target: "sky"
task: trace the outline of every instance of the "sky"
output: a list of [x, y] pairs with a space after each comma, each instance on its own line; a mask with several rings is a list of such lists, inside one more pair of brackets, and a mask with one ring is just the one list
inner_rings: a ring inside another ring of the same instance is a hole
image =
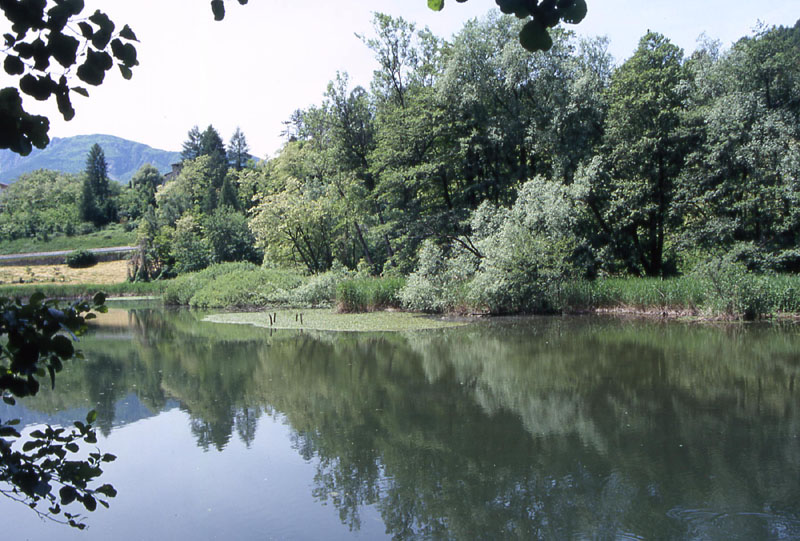
[[[27, 110], [50, 117], [50, 138], [97, 133], [114, 135], [166, 150], [179, 150], [189, 130], [196, 124], [202, 130], [211, 123], [227, 143], [237, 126], [244, 132], [253, 155], [263, 158], [275, 155], [283, 142], [279, 134], [292, 111], [320, 103], [328, 82], [340, 71], [349, 73], [352, 84], [368, 87], [377, 63], [355, 33], [370, 35], [373, 11], [402, 17], [449, 39], [466, 21], [497, 9], [494, 0], [447, 1], [442, 12], [428, 10], [426, 0], [253, 0], [243, 7], [233, 0], [226, 0], [227, 13], [224, 21], [214, 22], [208, 0], [86, 0], [85, 14], [100, 8], [120, 25], [128, 23], [141, 41], [137, 46], [139, 63], [130, 82], [123, 79], [115, 67], [100, 87], [90, 87], [89, 99], [73, 93], [74, 119], [65, 123], [53, 104], [24, 100]], [[774, 0], [757, 4], [750, 0], [587, 0], [589, 11], [582, 24], [567, 27], [586, 37], [607, 36], [610, 42], [609, 50], [619, 64], [633, 53], [640, 37], [650, 29], [663, 34], [690, 54], [702, 33], [726, 46], [751, 33], [757, 25], [793, 25], [800, 17], [799, 0]]]

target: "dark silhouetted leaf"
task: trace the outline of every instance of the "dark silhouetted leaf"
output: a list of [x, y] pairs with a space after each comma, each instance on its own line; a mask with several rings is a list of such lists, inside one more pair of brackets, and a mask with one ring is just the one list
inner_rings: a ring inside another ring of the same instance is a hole
[[126, 24], [120, 32], [119, 34], [122, 38], [133, 41], [138, 41], [137, 37], [131, 28]]
[[23, 62], [16, 56], [7, 56], [4, 62], [4, 68], [6, 72], [10, 75], [19, 75], [23, 73], [25, 68]]
[[553, 43], [552, 39], [544, 26], [537, 21], [531, 20], [525, 24], [519, 35], [520, 42], [525, 49], [529, 51], [545, 51], [550, 49]]
[[224, 19], [225, 13], [225, 9], [224, 4], [222, 0], [211, 0], [211, 6], [215, 21], [220, 21]]
[[59, 492], [60, 500], [61, 505], [68, 505], [74, 501], [78, 495], [76, 489], [70, 486], [63, 486]]
[[51, 32], [49, 37], [48, 44], [49, 51], [55, 60], [64, 67], [67, 68], [75, 64], [78, 50], [80, 44], [78, 40], [73, 37], [59, 33]]

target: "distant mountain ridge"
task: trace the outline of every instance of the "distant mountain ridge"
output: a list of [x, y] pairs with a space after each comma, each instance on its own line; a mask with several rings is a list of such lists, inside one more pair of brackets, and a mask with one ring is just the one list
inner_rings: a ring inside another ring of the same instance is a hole
[[125, 183], [145, 164], [150, 163], [163, 174], [169, 172], [172, 164], [180, 161], [180, 153], [156, 149], [144, 144], [109, 135], [84, 135], [62, 138], [53, 138], [45, 150], [34, 149], [29, 156], [23, 157], [9, 150], [0, 150], [0, 182], [8, 184], [14, 182], [21, 174], [41, 169], [47, 169], [70, 173], [78, 173], [85, 170], [87, 156], [92, 145], [96, 143], [102, 147], [108, 164], [108, 174], [111, 179]]

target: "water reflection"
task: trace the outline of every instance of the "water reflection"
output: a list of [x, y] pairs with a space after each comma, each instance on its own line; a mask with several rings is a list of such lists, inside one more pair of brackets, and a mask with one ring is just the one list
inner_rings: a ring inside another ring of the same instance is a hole
[[56, 390], [25, 403], [30, 410], [49, 412], [95, 407], [102, 431], [178, 404], [190, 416], [190, 429], [199, 447], [210, 452], [222, 452], [235, 436], [249, 447], [255, 439], [260, 416], [280, 416], [291, 428], [293, 445], [299, 455], [315, 464], [314, 497], [336, 507], [342, 522], [357, 532], [365, 505], [378, 508], [388, 534], [398, 538], [504, 539], [509, 538], [800, 538], [800, 404], [795, 386], [800, 370], [800, 335], [794, 326], [719, 327], [594, 319], [515, 319], [451, 330], [404, 334], [301, 334], [201, 323], [197, 314], [144, 309], [113, 313], [108, 325], [82, 344], [88, 359], [64, 373]]

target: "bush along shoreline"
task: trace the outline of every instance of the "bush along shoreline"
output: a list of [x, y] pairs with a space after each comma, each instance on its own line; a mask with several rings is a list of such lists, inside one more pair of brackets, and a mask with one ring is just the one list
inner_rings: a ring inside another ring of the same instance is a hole
[[732, 320], [752, 320], [779, 315], [800, 315], [800, 275], [756, 274], [735, 263], [717, 262], [687, 276], [663, 279], [638, 277], [583, 279], [559, 279], [552, 277], [535, 284], [489, 283], [478, 273], [468, 279], [455, 275], [420, 276], [417, 272], [409, 277], [370, 277], [340, 268], [312, 276], [303, 276], [294, 271], [261, 268], [249, 263], [224, 263], [165, 282], [163, 299], [166, 304], [187, 306], [195, 308], [254, 309], [272, 306], [285, 307], [328, 307], [347, 313], [393, 309], [436, 314], [483, 315], [548, 314], [571, 314], [601, 312], [625, 312], [662, 317], [693, 316]]

